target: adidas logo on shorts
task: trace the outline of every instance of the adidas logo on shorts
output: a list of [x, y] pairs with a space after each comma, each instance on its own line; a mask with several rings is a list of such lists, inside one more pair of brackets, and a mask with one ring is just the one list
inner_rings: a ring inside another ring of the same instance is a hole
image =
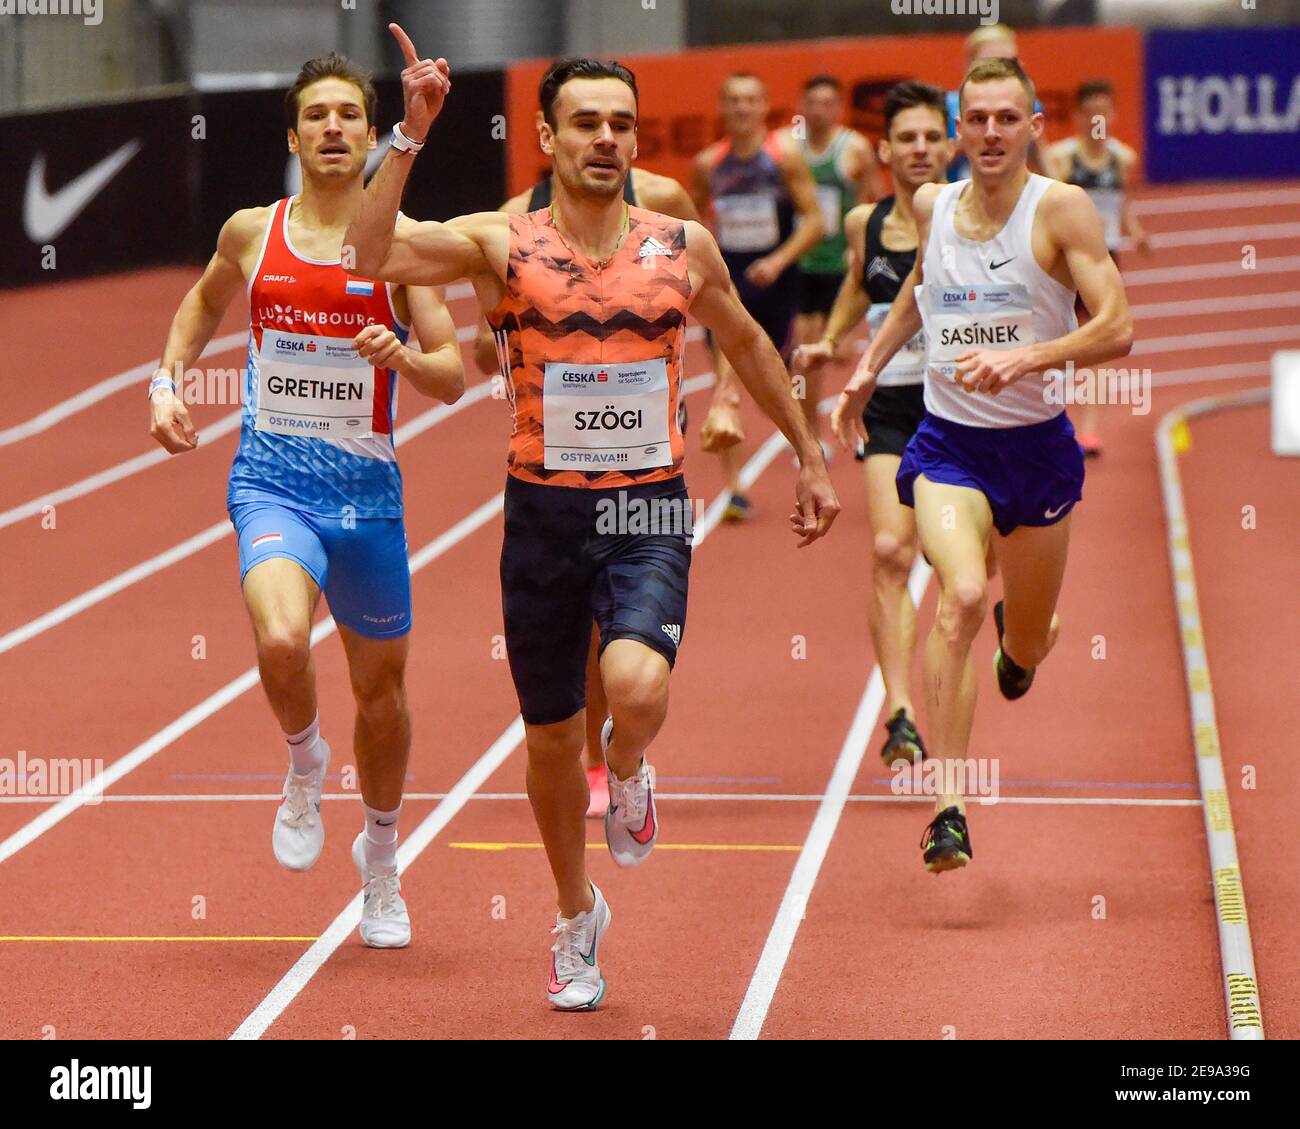
[[679, 624], [663, 624], [661, 629], [673, 642], [676, 647], [680, 644], [681, 632], [681, 628]]

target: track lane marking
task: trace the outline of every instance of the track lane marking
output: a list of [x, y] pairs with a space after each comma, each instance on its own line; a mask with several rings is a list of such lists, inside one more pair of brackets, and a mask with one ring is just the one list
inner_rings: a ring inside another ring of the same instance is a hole
[[[334, 952], [353, 934], [361, 920], [361, 894], [357, 893], [339, 913], [318, 941], [295, 963], [231, 1035], [231, 1040], [258, 1040], [295, 999]], [[398, 872], [403, 873], [521, 743], [524, 735], [523, 719], [518, 715], [446, 796], [397, 849]], [[748, 489], [787, 445], [780, 431], [773, 433], [744, 466], [739, 477], [743, 488]], [[710, 505], [695, 530], [694, 548], [698, 549], [720, 522], [730, 494], [725, 487]], [[834, 398], [822, 401], [821, 410], [826, 411]]]
[[[807, 836], [794, 867], [756, 967], [729, 1036], [734, 1040], [758, 1038], [782, 975], [810, 897], [884, 703], [885, 691], [879, 664], [874, 665]], [[908, 587], [915, 606], [921, 605], [932, 571], [919, 553], [909, 576]]]

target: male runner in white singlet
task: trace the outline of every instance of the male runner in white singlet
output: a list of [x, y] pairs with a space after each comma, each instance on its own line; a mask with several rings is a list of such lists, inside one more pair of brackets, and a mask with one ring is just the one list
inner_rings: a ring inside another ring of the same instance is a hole
[[[930, 753], [943, 760], [965, 758], [974, 714], [976, 683], [970, 648], [982, 622], [987, 602], [986, 542], [992, 528], [1004, 580], [1004, 599], [993, 609], [1000, 641], [994, 664], [1000, 692], [1009, 700], [1023, 696], [1058, 636], [1059, 620], [1054, 611], [1065, 570], [1071, 509], [1082, 496], [1083, 458], [1054, 382], [1067, 362], [1088, 366], [1126, 354], [1131, 346], [1131, 319], [1118, 271], [1107, 253], [1101, 219], [1085, 191], [1027, 172], [1029, 145], [1042, 134], [1043, 116], [1033, 112], [1033, 85], [1015, 60], [997, 59], [975, 65], [960, 89], [959, 136], [972, 161], [972, 179], [943, 186], [921, 185], [912, 201], [922, 253], [833, 413], [833, 425], [846, 449], [865, 433], [861, 414], [877, 379], [893, 355], [924, 326], [929, 348], [925, 378], [925, 417], [904, 453], [897, 480], [900, 500], [914, 506], [923, 549], [939, 577], [941, 596], [925, 659]], [[973, 856], [961, 795], [945, 791], [922, 842], [926, 867], [935, 873], [965, 865]], [[1078, 328], [1073, 309], [1077, 290], [1094, 317]]]

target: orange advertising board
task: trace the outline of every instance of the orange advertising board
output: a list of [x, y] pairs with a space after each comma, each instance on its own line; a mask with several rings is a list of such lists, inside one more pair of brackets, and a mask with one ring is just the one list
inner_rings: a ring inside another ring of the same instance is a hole
[[[640, 96], [637, 165], [688, 183], [692, 156], [722, 134], [717, 110], [719, 85], [728, 74], [747, 70], [762, 76], [768, 87], [772, 128], [788, 124], [796, 112], [803, 81], [815, 74], [833, 74], [843, 81], [849, 106], [848, 123], [877, 141], [882, 133], [884, 92], [903, 78], [919, 78], [947, 89], [955, 88], [964, 74], [963, 36], [950, 34], [828, 40], [701, 49], [670, 55], [627, 56], [620, 59], [636, 73]], [[1135, 28], [1098, 29], [1046, 29], [1017, 32], [1021, 60], [1036, 85], [1047, 119], [1047, 140], [1054, 141], [1071, 133], [1072, 93], [1079, 83], [1093, 78], [1107, 78], [1116, 89], [1116, 135], [1142, 152], [1142, 40]], [[511, 195], [521, 191], [549, 172], [549, 161], [540, 151], [535, 130], [538, 86], [550, 60], [535, 60], [511, 64], [506, 77], [507, 135], [507, 182]]]

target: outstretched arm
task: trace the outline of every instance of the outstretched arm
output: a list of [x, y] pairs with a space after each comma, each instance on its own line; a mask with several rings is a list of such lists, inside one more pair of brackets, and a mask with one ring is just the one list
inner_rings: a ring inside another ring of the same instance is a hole
[[759, 407], [779, 428], [794, 447], [801, 465], [797, 495], [799, 511], [790, 518], [803, 546], [826, 534], [839, 508], [819, 446], [791, 392], [785, 365], [766, 335], [740, 303], [714, 238], [700, 224], [689, 222], [685, 225], [693, 293], [691, 311], [714, 335], [716, 342]]
[[232, 299], [246, 284], [240, 262], [251, 242], [258, 239], [267, 221], [267, 208], [252, 208], [238, 211], [223, 225], [214, 254], [201, 277], [184, 297], [173, 318], [159, 364], [150, 383], [151, 435], [170, 453], [181, 453], [197, 447], [198, 437], [188, 411], [175, 386], [175, 377], [195, 363], [210, 340]]

